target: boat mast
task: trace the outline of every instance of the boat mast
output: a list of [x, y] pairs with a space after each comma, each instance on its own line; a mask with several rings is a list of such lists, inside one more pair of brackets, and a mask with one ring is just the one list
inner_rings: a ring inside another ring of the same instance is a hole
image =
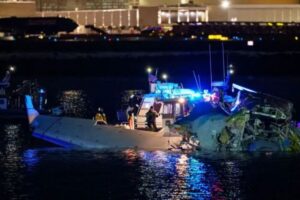
[[200, 89], [197, 77], [195, 71], [193, 69], [193, 73], [195, 81], [198, 91], [200, 91]]

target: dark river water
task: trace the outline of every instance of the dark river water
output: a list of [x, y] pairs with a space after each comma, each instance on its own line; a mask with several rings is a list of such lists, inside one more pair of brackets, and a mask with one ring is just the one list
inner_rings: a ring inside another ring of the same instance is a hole
[[186, 154], [177, 152], [147, 151], [129, 149], [119, 150], [77, 150], [38, 144], [28, 137], [29, 133], [25, 125], [14, 123], [1, 123], [0, 128], [0, 199], [26, 200], [55, 199], [299, 199], [300, 191], [300, 154], [270, 154], [266, 153], [256, 154], [235, 154], [227, 155], [198, 153], [192, 154]]

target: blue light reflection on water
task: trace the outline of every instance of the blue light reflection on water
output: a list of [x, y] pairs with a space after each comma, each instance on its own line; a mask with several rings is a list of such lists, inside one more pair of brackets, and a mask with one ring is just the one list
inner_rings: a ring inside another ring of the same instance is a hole
[[26, 166], [29, 171], [33, 170], [34, 167], [39, 163], [39, 159], [37, 153], [38, 155], [38, 150], [34, 149], [30, 149], [26, 150], [23, 154], [23, 155], [22, 159]]
[[[255, 188], [260, 190], [262, 185], [254, 179], [262, 178], [261, 173], [270, 178], [274, 171], [266, 171], [263, 166], [255, 168], [261, 162], [267, 164], [267, 170], [271, 165], [273, 170], [277, 168], [281, 171], [287, 168], [283, 162], [279, 163], [274, 159], [255, 160], [231, 159], [200, 158], [193, 155], [159, 151], [138, 151], [130, 149], [122, 151], [94, 151], [74, 150], [59, 148], [26, 149], [17, 161], [11, 160], [0, 164], [1, 171], [0, 176], [5, 177], [1, 180], [6, 191], [5, 195], [29, 197], [26, 199], [55, 199], [59, 197], [70, 197], [74, 199], [116, 199], [123, 197], [123, 199], [243, 199], [245, 191], [249, 196]], [[264, 192], [287, 184], [281, 183], [274, 179], [276, 183], [266, 182], [272, 186], [263, 188]], [[287, 176], [276, 174], [281, 180], [290, 179], [289, 173]], [[246, 172], [247, 180], [242, 179]], [[254, 192], [253, 197], [261, 194]], [[297, 170], [292, 170], [297, 177]], [[287, 159], [288, 163], [294, 159]], [[288, 186], [295, 189], [295, 185]], [[14, 163], [8, 167], [4, 166]], [[4, 194], [0, 192], [0, 197]]]
[[[207, 199], [242, 199], [246, 197], [254, 199], [266, 193], [265, 197], [293, 197], [298, 196], [298, 189], [300, 173], [298, 169], [300, 161], [299, 156], [262, 156], [257, 157], [246, 154], [235, 157], [226, 157], [215, 155], [193, 155], [160, 151], [137, 151], [132, 149], [111, 151], [89, 150], [76, 150], [61, 148], [25, 148], [20, 126], [5, 125], [1, 132], [3, 138], [0, 142], [0, 199], [64, 199], [68, 198], [77, 199]], [[282, 196], [280, 191], [284, 191]]]
[[140, 151], [139, 154], [143, 162], [140, 169], [141, 171], [141, 177], [142, 183], [139, 191], [149, 199], [210, 199], [212, 196], [212, 189], [217, 179], [212, 167], [185, 154], [178, 154], [159, 151], [150, 152]]
[[[83, 160], [90, 162], [98, 160], [106, 161], [107, 159], [118, 162], [119, 159], [128, 166], [123, 166], [125, 170], [129, 166], [130, 166], [136, 169], [136, 177], [131, 177], [138, 188], [138, 197], [142, 197], [148, 199], [211, 199], [216, 191], [212, 191], [218, 181], [216, 174], [211, 166], [185, 154], [165, 152], [163, 151], [137, 151], [130, 149], [125, 150], [121, 152], [110, 153], [109, 156], [105, 155], [108, 152], [95, 151], [89, 152], [65, 150], [57, 148], [57, 151], [51, 149], [30, 149], [24, 152], [22, 159], [26, 166], [29, 172], [34, 173], [34, 170], [38, 171], [46, 169], [39, 169], [39, 162], [48, 162], [53, 159], [53, 155], [58, 155], [66, 154], [63, 156], [67, 161], [76, 157], [74, 153], [78, 154], [82, 157], [77, 159], [78, 162], [83, 162]], [[46, 158], [48, 154], [50, 157]]]
[[[47, 148], [33, 148], [22, 150], [17, 146], [13, 148], [6, 147], [19, 144], [8, 140], [2, 146], [0, 156], [0, 199], [109, 199], [246, 199], [255, 199], [262, 196], [266, 199], [281, 197], [286, 200], [299, 195], [298, 189], [300, 173], [298, 169], [300, 161], [299, 155], [255, 156], [247, 154], [226, 157], [214, 155], [192, 155], [172, 152], [156, 151], [143, 151], [130, 149], [122, 150], [75, 150], [55, 147]], [[10, 138], [15, 138], [14, 134], [11, 134]]]

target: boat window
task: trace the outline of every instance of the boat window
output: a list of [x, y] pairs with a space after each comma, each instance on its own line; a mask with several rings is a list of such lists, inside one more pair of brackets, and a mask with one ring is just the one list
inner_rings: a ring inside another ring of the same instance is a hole
[[155, 111], [159, 113], [160, 113], [161, 109], [163, 103], [161, 102], [155, 102], [153, 106]]
[[142, 106], [143, 109], [150, 109], [150, 108], [152, 105], [152, 103], [144, 103]]
[[143, 99], [143, 103], [142, 104], [139, 112], [138, 115], [145, 116], [145, 115], [149, 110], [151, 106], [152, 106], [154, 102], [154, 98], [152, 97], [146, 97]]
[[171, 104], [164, 104], [163, 110], [163, 114], [172, 114], [173, 112], [173, 105]]
[[175, 112], [176, 117], [177, 116], [181, 115], [181, 107], [179, 103], [176, 103]]
[[144, 102], [141, 107], [140, 112], [139, 110], [139, 115], [146, 115], [146, 114], [149, 110], [152, 105], [152, 103], [148, 102]]

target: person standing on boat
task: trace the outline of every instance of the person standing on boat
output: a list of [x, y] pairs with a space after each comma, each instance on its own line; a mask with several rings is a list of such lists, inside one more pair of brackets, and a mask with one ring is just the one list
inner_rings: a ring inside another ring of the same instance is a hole
[[156, 124], [156, 117], [160, 116], [159, 115], [154, 109], [152, 105], [149, 110], [146, 114], [146, 117], [147, 125], [151, 130], [156, 131], [158, 130]]
[[95, 125], [106, 125], [107, 123], [106, 115], [105, 114], [103, 109], [99, 107], [98, 110], [98, 112], [95, 117]]

